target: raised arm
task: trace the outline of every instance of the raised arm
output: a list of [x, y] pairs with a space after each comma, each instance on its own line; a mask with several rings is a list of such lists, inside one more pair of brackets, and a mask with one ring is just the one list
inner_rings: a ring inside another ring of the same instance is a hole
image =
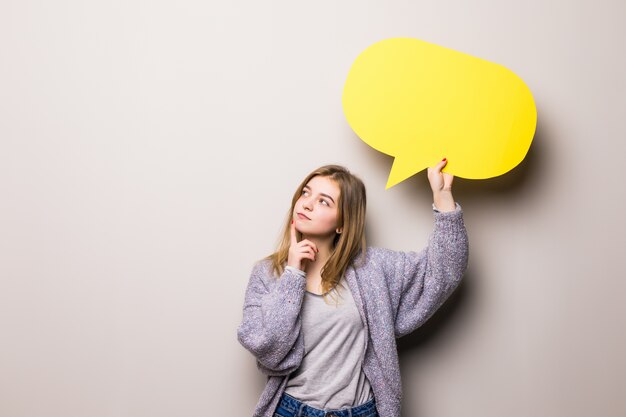
[[451, 189], [454, 176], [441, 171], [448, 162], [445, 158], [434, 167], [428, 168], [427, 173], [430, 185], [433, 192], [435, 224], [426, 248], [420, 252], [395, 252], [392, 257], [395, 268], [394, 276], [399, 276], [402, 282], [400, 296], [394, 330], [397, 338], [410, 333], [423, 324], [445, 301], [458, 285], [467, 267], [469, 250], [468, 238], [463, 219], [463, 213], [459, 204], [454, 201]]
[[469, 250], [467, 233], [463, 221], [462, 208], [456, 203], [456, 211], [446, 212], [434, 211], [435, 225], [426, 248], [419, 252], [394, 252], [390, 264], [395, 266], [396, 270], [393, 274], [402, 281], [400, 296], [394, 327], [395, 335], [398, 338], [410, 333], [427, 321], [457, 287], [467, 267]]

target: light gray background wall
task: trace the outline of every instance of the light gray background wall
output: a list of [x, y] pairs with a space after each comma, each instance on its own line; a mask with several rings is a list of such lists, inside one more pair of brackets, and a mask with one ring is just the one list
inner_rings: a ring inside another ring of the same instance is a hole
[[455, 180], [454, 195], [463, 206], [471, 243], [470, 267], [462, 286], [428, 324], [400, 342], [405, 417], [495, 416], [614, 417], [626, 415], [626, 349], [624, 293], [624, 154], [626, 2], [620, 1], [404, 1], [274, 2], [2, 0], [0, 16], [0, 415], [8, 417], [75, 417], [250, 416], [264, 383], [251, 355], [235, 340], [251, 264], [273, 250], [295, 186], [311, 170], [325, 163], [342, 163], [362, 177], [368, 188], [368, 243], [398, 250], [422, 249], [432, 228], [431, 197], [424, 172], [389, 190], [384, 189], [392, 159], [368, 147], [351, 132], [342, 114], [340, 93], [351, 62], [366, 46], [388, 37], [415, 37], [505, 65], [526, 80], [538, 107], [538, 130], [527, 159], [507, 176], [485, 181]]

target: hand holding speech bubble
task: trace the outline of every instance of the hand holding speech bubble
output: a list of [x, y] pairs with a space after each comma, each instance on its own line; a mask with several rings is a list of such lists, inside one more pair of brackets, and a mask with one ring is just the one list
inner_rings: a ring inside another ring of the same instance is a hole
[[359, 137], [370, 146], [395, 158], [387, 183], [386, 190], [446, 157], [449, 161], [443, 171], [466, 179], [484, 179], [501, 175], [511, 170], [523, 160], [530, 146], [535, 132], [537, 115], [533, 97], [525, 83], [515, 74], [503, 66], [453, 50], [412, 38], [392, 38], [375, 43], [362, 52], [353, 63], [344, 86], [342, 102], [345, 115], [350, 126]]

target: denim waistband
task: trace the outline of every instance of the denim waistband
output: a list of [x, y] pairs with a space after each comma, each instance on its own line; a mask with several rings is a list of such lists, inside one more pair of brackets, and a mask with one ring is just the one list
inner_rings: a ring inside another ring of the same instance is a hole
[[279, 402], [277, 409], [277, 412], [281, 408], [292, 415], [284, 417], [372, 417], [377, 416], [374, 397], [365, 403], [355, 407], [339, 409], [323, 410], [310, 406], [295, 398], [286, 393], [283, 393]]

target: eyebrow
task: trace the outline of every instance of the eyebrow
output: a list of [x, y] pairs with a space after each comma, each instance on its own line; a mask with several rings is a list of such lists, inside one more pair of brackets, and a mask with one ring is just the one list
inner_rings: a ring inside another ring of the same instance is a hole
[[[320, 193], [321, 195], [329, 198], [332, 202], [336, 204], [334, 199], [329, 195], [324, 193]], [[302, 188], [309, 188], [307, 189], [312, 190], [312, 188], [310, 186], [306, 185]]]

